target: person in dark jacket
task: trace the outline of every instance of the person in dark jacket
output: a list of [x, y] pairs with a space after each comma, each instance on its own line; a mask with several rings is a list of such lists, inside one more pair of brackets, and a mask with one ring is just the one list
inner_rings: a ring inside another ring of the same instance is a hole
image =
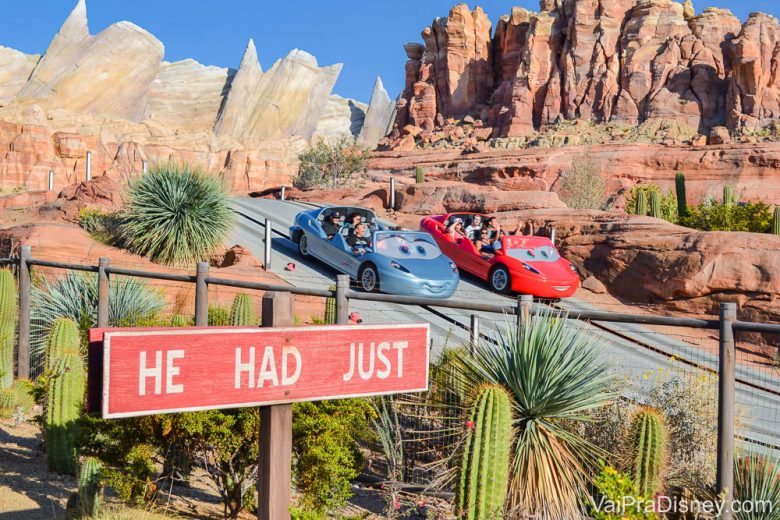
[[371, 246], [371, 242], [370, 237], [365, 237], [366, 229], [364, 224], [360, 223], [354, 228], [352, 233], [348, 236], [346, 242], [356, 254], [358, 250], [367, 248]]
[[341, 229], [340, 216], [339, 212], [333, 211], [323, 223], [322, 227], [328, 239], [331, 240], [335, 235], [339, 234]]

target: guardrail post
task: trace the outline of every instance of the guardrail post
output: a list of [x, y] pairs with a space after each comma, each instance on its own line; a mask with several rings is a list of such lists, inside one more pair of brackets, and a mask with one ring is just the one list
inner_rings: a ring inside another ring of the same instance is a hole
[[206, 262], [198, 262], [196, 270], [196, 282], [195, 305], [195, 326], [208, 326], [208, 285], [206, 281], [209, 273], [209, 264]]
[[550, 233], [550, 239], [554, 246], [555, 242], [555, 236], [556, 234], [554, 225], [552, 225]]
[[349, 288], [350, 280], [349, 275], [339, 274], [337, 276], [336, 293], [336, 324], [347, 324], [349, 320], [349, 302], [346, 296], [346, 293]]
[[272, 231], [272, 223], [270, 219], [266, 217], [265, 222], [264, 245], [264, 270], [269, 271], [271, 267], [271, 259]]
[[479, 323], [479, 316], [473, 313], [470, 317], [470, 340], [469, 349], [470, 353], [473, 353], [478, 343], [480, 338]]
[[396, 202], [396, 185], [395, 178], [391, 176], [390, 182], [389, 205], [389, 209], [395, 210]]
[[148, 161], [146, 160], [142, 160], [142, 174], [144, 174], [144, 175], [148, 173]]
[[737, 316], [737, 308], [735, 303], [721, 303], [720, 308], [719, 356], [719, 389], [718, 412], [718, 442], [716, 488], [718, 493], [725, 493], [725, 505], [721, 519], [732, 520], [733, 514], [730, 505], [734, 499], [733, 488], [734, 427], [735, 387], [736, 352], [735, 347], [733, 324]]
[[517, 296], [516, 314], [517, 326], [518, 332], [524, 323], [528, 321], [530, 315], [531, 307], [533, 303], [533, 295], [522, 294]]
[[107, 270], [110, 264], [110, 259], [107, 257], [99, 257], [98, 276], [98, 304], [97, 327], [102, 328], [109, 326], [109, 276]]
[[54, 189], [54, 172], [53, 170], [49, 170], [48, 175], [48, 180], [47, 187], [48, 191], [53, 191]]
[[286, 195], [285, 190], [286, 192], [286, 188], [285, 186], [281, 186], [280, 193], [280, 200], [284, 201], [285, 199], [286, 201]]
[[86, 155], [86, 180], [89, 181], [92, 179], [92, 171], [91, 167], [92, 157], [92, 152], [87, 150]]
[[[292, 405], [284, 404], [261, 407], [258, 467], [258, 506], [257, 517], [261, 520], [288, 520], [290, 516], [289, 509], [291, 498], [292, 460]], [[292, 326], [294, 322], [294, 298], [291, 293], [270, 291], [265, 293], [262, 300], [262, 327], [275, 327]]]
[[30, 373], [30, 318], [31, 296], [31, 276], [29, 262], [32, 256], [31, 246], [27, 245], [22, 245], [20, 249], [19, 266], [18, 274], [19, 278], [19, 317], [18, 332], [17, 355], [17, 375], [19, 379], [29, 379]]

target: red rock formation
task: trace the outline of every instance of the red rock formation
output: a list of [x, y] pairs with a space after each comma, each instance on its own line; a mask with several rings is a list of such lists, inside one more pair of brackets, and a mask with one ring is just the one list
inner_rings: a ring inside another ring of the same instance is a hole
[[539, 14], [513, 7], [511, 15], [501, 17], [491, 41], [489, 22], [480, 8], [470, 11], [464, 3], [453, 8], [446, 19], [438, 18], [423, 31], [424, 47], [407, 45], [407, 83], [400, 99], [396, 130], [409, 123], [430, 130], [441, 127], [448, 118], [480, 117], [496, 138], [528, 135], [562, 119], [637, 124], [650, 119], [674, 119], [706, 134], [712, 127], [727, 125], [732, 130], [744, 126], [757, 129], [780, 116], [780, 27], [774, 17], [754, 12], [743, 26], [728, 10], [709, 8], [697, 16], [690, 3], [685, 5], [671, 0], [542, 0]]

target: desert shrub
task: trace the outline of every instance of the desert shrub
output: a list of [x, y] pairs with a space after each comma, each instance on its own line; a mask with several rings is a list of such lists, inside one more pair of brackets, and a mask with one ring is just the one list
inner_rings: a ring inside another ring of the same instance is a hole
[[297, 176], [293, 180], [293, 185], [300, 189], [306, 190], [318, 188], [337, 188], [346, 186], [354, 182], [358, 173], [363, 171], [370, 152], [359, 146], [354, 139], [344, 136], [334, 140], [321, 139], [308, 148], [298, 156], [299, 163]]
[[82, 208], [79, 213], [79, 225], [86, 231], [96, 240], [102, 243], [118, 247], [123, 247], [122, 230], [122, 226], [125, 220], [124, 212], [107, 212], [98, 208]]
[[293, 425], [293, 446], [294, 460], [293, 464], [294, 484], [301, 494], [300, 505], [303, 509], [323, 513], [341, 507], [351, 495], [351, 481], [358, 476], [363, 464], [363, 458], [358, 447], [358, 442], [368, 440], [371, 434], [371, 421], [376, 415], [370, 401], [361, 399], [349, 399], [317, 402], [303, 402], [294, 404]]
[[168, 164], [154, 169], [131, 183], [128, 195], [129, 201], [122, 230], [123, 239], [133, 252], [148, 257], [155, 262], [168, 265], [184, 265], [207, 260], [224, 242], [232, 226], [233, 218], [229, 203], [229, 197], [218, 177], [209, 175], [187, 166]]
[[636, 214], [637, 195], [641, 192], [645, 193], [647, 202], [651, 197], [651, 193], [658, 193], [660, 196], [662, 218], [672, 223], [676, 223], [678, 219], [677, 202], [675, 194], [670, 190], [664, 194], [659, 187], [653, 184], [637, 184], [632, 189], [626, 201], [626, 212], [632, 214]]
[[209, 306], [208, 311], [208, 326], [226, 326], [230, 325], [230, 308], [222, 306]]
[[767, 205], [762, 202], [752, 203], [743, 203], [728, 205], [716, 202], [710, 198], [695, 206], [689, 206], [687, 215], [680, 219], [679, 223], [684, 226], [703, 231], [741, 231], [761, 233], [767, 233], [771, 232], [772, 213]]
[[734, 464], [734, 498], [743, 504], [752, 501], [755, 508], [752, 512], [747, 509], [734, 512], [734, 518], [738, 520], [775, 520], [780, 519], [780, 457], [768, 449], [763, 449], [758, 452], [735, 457]]
[[593, 161], [585, 160], [572, 163], [572, 168], [561, 176], [558, 193], [562, 201], [571, 208], [580, 209], [601, 209], [605, 202], [605, 182], [601, 176], [597, 165]]
[[[52, 279], [42, 278], [32, 287], [31, 324], [31, 349], [37, 360], [43, 354], [50, 329], [55, 321], [62, 317], [71, 318], [78, 324], [84, 340], [86, 331], [97, 325], [98, 282], [95, 274], [89, 274], [70, 272], [66, 276]], [[114, 326], [136, 326], [149, 324], [164, 307], [165, 301], [161, 293], [141, 280], [134, 278], [112, 277], [109, 283], [109, 325]]]
[[[596, 496], [592, 497], [587, 504], [590, 515], [594, 520], [616, 520], [620, 519], [635, 520], [649, 520], [657, 518], [656, 514], [644, 512], [646, 498], [639, 495], [636, 485], [627, 474], [618, 471], [609, 465], [605, 465], [594, 480], [594, 486], [597, 491]], [[632, 497], [635, 501], [626, 511], [611, 511], [608, 504], [622, 505], [625, 497]]]

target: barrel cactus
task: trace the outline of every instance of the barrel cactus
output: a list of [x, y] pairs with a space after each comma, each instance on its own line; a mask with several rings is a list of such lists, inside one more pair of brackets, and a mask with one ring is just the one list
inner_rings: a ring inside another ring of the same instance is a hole
[[631, 424], [632, 466], [632, 476], [640, 494], [645, 497], [652, 497], [662, 490], [662, 468], [664, 463], [666, 446], [666, 433], [663, 419], [659, 412], [650, 408], [639, 410], [634, 416]]
[[772, 222], [772, 233], [776, 235], [780, 235], [780, 207], [775, 207]]
[[723, 189], [723, 204], [728, 207], [733, 206], [734, 202], [734, 198], [733, 187], [729, 186], [725, 186]]
[[8, 389], [12, 386], [14, 378], [14, 340], [16, 320], [17, 300], [16, 286], [14, 276], [10, 269], [1, 269], [0, 274], [0, 389]]
[[677, 173], [675, 180], [676, 192], [678, 208], [678, 214], [681, 218], [687, 216], [687, 202], [685, 180], [685, 176], [681, 173]]
[[[325, 313], [324, 320], [325, 324], [336, 324], [337, 320], [337, 314], [336, 297], [327, 297], [325, 303]], [[336, 287], [331, 285], [329, 288], [330, 291], [335, 291]]]
[[47, 383], [47, 410], [45, 426], [47, 458], [50, 470], [60, 473], [76, 475], [77, 466], [76, 440], [77, 430], [77, 421], [83, 406], [86, 383], [86, 373], [79, 348], [80, 344], [77, 324], [70, 319], [62, 318], [56, 321], [49, 345], [49, 356], [50, 376]]
[[422, 166], [417, 166], [416, 169], [416, 183], [420, 184], [425, 182], [425, 172]]
[[78, 478], [78, 494], [80, 510], [85, 516], [94, 516], [99, 512], [102, 501], [101, 494], [102, 496], [101, 474], [103, 466], [99, 459], [92, 457], [88, 457], [79, 465]]
[[655, 218], [662, 218], [661, 203], [661, 197], [660, 192], [654, 191], [650, 193], [650, 215]]
[[230, 317], [230, 325], [235, 326], [258, 326], [259, 322], [259, 318], [250, 295], [242, 293], [236, 295], [231, 308]]
[[636, 214], [642, 216], [647, 215], [647, 199], [645, 191], [641, 190], [637, 192], [636, 207]]
[[471, 410], [470, 420], [467, 424], [468, 431], [463, 455], [457, 499], [459, 509], [463, 518], [470, 519], [502, 518], [509, 477], [511, 434], [511, 405], [509, 396], [505, 389], [498, 385], [487, 385], [480, 388]]

